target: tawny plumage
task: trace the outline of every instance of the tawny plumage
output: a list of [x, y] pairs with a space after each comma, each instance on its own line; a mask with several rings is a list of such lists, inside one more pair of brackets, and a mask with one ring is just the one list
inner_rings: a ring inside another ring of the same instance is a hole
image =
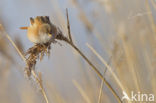
[[48, 42], [54, 39], [56, 36], [57, 29], [56, 28], [50, 21], [48, 16], [37, 16], [37, 17], [33, 19], [31, 16], [30, 21], [30, 26], [28, 27], [21, 27], [21, 29], [27, 29], [27, 35], [29, 40], [34, 43], [39, 44], [43, 44]]

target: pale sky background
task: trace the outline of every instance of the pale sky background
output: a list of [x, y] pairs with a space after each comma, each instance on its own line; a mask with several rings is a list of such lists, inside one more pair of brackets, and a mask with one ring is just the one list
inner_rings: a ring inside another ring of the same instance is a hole
[[[74, 5], [72, 4], [71, 0], [0, 0], [0, 21], [4, 26], [7, 33], [12, 37], [13, 41], [15, 37], [19, 37], [23, 45], [25, 51], [33, 45], [28, 39], [26, 35], [26, 30], [20, 30], [19, 27], [25, 26], [29, 25], [29, 18], [39, 16], [45, 15], [49, 16], [51, 21], [57, 26], [67, 35], [66, 22], [66, 9], [68, 7], [71, 30], [74, 42], [78, 47], [100, 70], [103, 73], [105, 67], [100, 61], [90, 50], [86, 45], [86, 43], [91, 44], [102, 57], [103, 57], [107, 62], [110, 56], [109, 51], [112, 48], [113, 40], [115, 40], [115, 35], [118, 31], [118, 26], [124, 22], [131, 25], [131, 20], [137, 19], [137, 14], [140, 13], [144, 14], [143, 16], [149, 13], [145, 7], [145, 2], [141, 2], [136, 0], [131, 0], [127, 1], [121, 0], [113, 0], [113, 7], [109, 6], [109, 0], [98, 0], [98, 3], [93, 0], [78, 0], [80, 6], [80, 10]], [[40, 62], [37, 63], [36, 69], [42, 73], [44, 81], [47, 87], [48, 83], [50, 84], [54, 84], [57, 88], [62, 94], [66, 100], [70, 100], [73, 95], [79, 99], [81, 98], [77, 91], [73, 85], [72, 80], [76, 80], [83, 84], [84, 80], [91, 79], [84, 74], [88, 72], [93, 74], [98, 78], [94, 78], [97, 84], [90, 85], [94, 87], [99, 87], [100, 81], [96, 74], [92, 71], [90, 66], [66, 43], [60, 42], [63, 45], [61, 46], [58, 44], [52, 44], [51, 54], [50, 58], [46, 57]], [[12, 91], [17, 90], [22, 88], [18, 89], [18, 85], [22, 84], [23, 78], [23, 71], [22, 73], [16, 70], [16, 66], [13, 67], [11, 76], [9, 84], [14, 85]], [[84, 23], [80, 20], [79, 15], [81, 9], [84, 11], [88, 19], [94, 26], [92, 33], [87, 31], [86, 26], [85, 28]], [[19, 56], [15, 51], [14, 55], [17, 59], [16, 61], [21, 65], [25, 65]], [[20, 100], [15, 100], [16, 96], [15, 97], [10, 94], [10, 96], [14, 101], [17, 101], [12, 103], [20, 103]], [[111, 92], [107, 89], [109, 88], [104, 88], [107, 93]], [[110, 98], [114, 98], [112, 94], [109, 94]], [[131, 28], [126, 28], [127, 32]], [[17, 81], [17, 83], [13, 83], [13, 81]], [[106, 78], [109, 79], [109, 74]], [[19, 95], [18, 92], [16, 95]], [[72, 99], [74, 100], [74, 96]], [[129, 26], [132, 27], [132, 25]]]
[[[24, 46], [25, 51], [34, 44], [27, 39], [26, 32], [25, 30], [20, 30], [19, 27], [29, 25], [29, 18], [37, 16], [46, 15], [50, 16], [50, 20], [54, 23], [59, 27], [60, 27], [62, 31], [65, 31], [66, 27], [66, 8], [68, 8], [69, 12], [69, 17], [74, 41], [83, 52], [88, 56], [90, 56], [88, 49], [85, 44], [87, 43], [87, 42], [94, 45], [96, 49], [99, 49], [100, 53], [104, 53], [105, 52], [100, 50], [103, 50], [99, 48], [98, 43], [98, 39], [93, 36], [93, 34], [89, 34], [85, 28], [83, 24], [78, 17], [78, 9], [74, 6], [72, 4], [69, 0], [1, 0], [0, 6], [1, 10], [0, 13], [0, 17], [5, 28], [7, 33], [12, 37], [13, 40], [15, 36], [16, 36], [20, 38]], [[60, 91], [61, 90], [68, 92], [69, 89], [74, 89], [72, 85], [71, 86], [72, 78], [76, 78], [78, 79], [85, 73], [83, 73], [78, 69], [83, 68], [78, 64], [80, 63], [83, 65], [87, 63], [81, 58], [74, 50], [74, 53], [70, 46], [63, 42], [60, 43], [64, 46], [60, 46], [57, 44], [52, 46], [50, 60], [46, 57], [44, 57], [43, 61], [37, 63], [36, 69], [42, 72], [45, 77], [49, 77], [51, 78], [46, 80], [49, 81], [55, 82], [58, 87]], [[84, 2], [81, 0], [80, 3], [82, 7], [85, 10], [88, 17], [95, 25], [96, 29], [99, 26], [100, 22], [93, 18], [91, 13], [96, 11], [97, 8], [98, 10], [98, 5], [93, 2]], [[24, 64], [21, 61], [20, 57], [15, 53], [18, 62]], [[108, 18], [104, 12], [103, 16], [104, 18]], [[103, 31], [103, 27], [100, 27], [99, 31]], [[104, 37], [109, 34], [107, 29], [107, 34], [103, 34]], [[17, 79], [17, 78], [12, 77], [13, 81]], [[88, 71], [84, 65], [83, 69]], [[104, 26], [110, 28], [106, 24]], [[22, 76], [20, 73], [19, 78]], [[65, 87], [70, 87], [65, 89], [64, 90]], [[108, 22], [106, 21], [105, 20], [105, 24]], [[103, 56], [106, 54], [102, 54]]]

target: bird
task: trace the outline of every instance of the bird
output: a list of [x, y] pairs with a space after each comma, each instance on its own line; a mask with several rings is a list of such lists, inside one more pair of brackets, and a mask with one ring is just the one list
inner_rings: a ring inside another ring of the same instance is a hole
[[27, 30], [27, 36], [30, 41], [36, 44], [45, 44], [55, 39], [57, 33], [57, 29], [55, 25], [52, 24], [49, 18], [49, 16], [38, 16], [35, 18], [30, 17], [30, 26], [24, 27], [20, 27], [20, 29], [25, 30]]

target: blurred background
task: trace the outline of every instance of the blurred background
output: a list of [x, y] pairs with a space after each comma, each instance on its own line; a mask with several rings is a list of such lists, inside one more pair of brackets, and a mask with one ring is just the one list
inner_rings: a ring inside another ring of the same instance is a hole
[[[4, 34], [7, 33], [13, 40], [23, 53], [27, 51], [27, 50], [34, 45], [28, 39], [26, 35], [26, 31], [18, 29], [21, 27], [30, 25], [29, 18], [39, 16], [49, 16], [52, 23], [59, 27], [67, 37], [66, 7], [68, 8], [69, 18], [73, 40], [77, 46], [92, 62], [99, 70], [121, 98], [123, 97], [122, 91], [126, 91], [127, 95], [131, 95], [131, 91], [156, 95], [156, 54], [156, 27], [155, 23], [156, 9], [156, 0], [1, 0], [0, 3], [0, 103], [46, 103], [36, 83], [26, 78], [24, 71], [25, 64], [10, 42], [7, 39]], [[110, 90], [104, 83], [101, 89], [101, 85], [102, 81], [86, 62], [71, 46], [64, 42], [59, 42], [63, 45], [55, 44], [51, 44], [51, 53], [50, 57], [44, 56], [43, 60], [37, 62], [36, 71], [41, 72], [42, 76], [43, 86], [46, 92], [49, 102], [50, 103], [118, 103], [118, 102]], [[109, 64], [111, 71], [107, 69], [105, 65], [92, 50], [88, 48], [86, 44], [91, 45], [101, 57], [104, 60]], [[127, 103], [127, 101], [123, 102]]]

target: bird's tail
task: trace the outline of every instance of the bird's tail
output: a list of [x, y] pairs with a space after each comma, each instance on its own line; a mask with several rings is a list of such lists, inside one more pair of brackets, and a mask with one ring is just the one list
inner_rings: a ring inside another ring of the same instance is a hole
[[20, 29], [25, 30], [29, 29], [27, 28], [29, 27], [20, 27]]

